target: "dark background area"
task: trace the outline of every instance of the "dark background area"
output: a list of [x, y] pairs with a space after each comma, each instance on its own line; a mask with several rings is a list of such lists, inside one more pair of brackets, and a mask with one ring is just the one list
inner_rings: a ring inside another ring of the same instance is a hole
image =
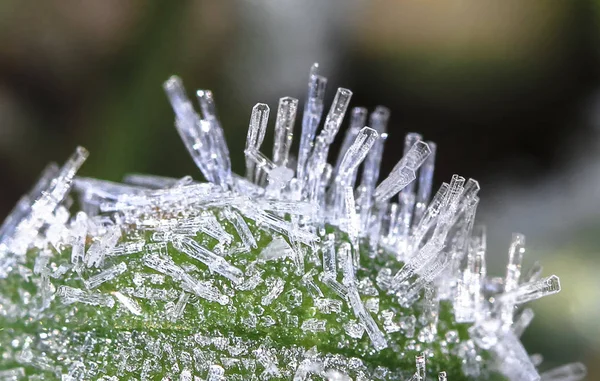
[[251, 108], [257, 102], [269, 103], [274, 114], [279, 96], [295, 96], [303, 103], [310, 64], [316, 60], [329, 80], [328, 101], [339, 85], [354, 90], [352, 106], [386, 105], [392, 111], [382, 173], [386, 174], [400, 158], [405, 132], [416, 131], [438, 144], [435, 181], [437, 185], [456, 173], [479, 180], [482, 188], [478, 222], [488, 225], [490, 273], [503, 274], [511, 231], [523, 232], [528, 238], [527, 264], [541, 258], [547, 275], [559, 274], [564, 288], [560, 295], [532, 304], [537, 316], [524, 338], [529, 351], [543, 353], [549, 364], [581, 360], [590, 366], [590, 380], [600, 379], [600, 329], [597, 321], [600, 316], [600, 235], [600, 2], [591, 0], [555, 2], [508, 0], [500, 2], [474, 0], [401, 2], [393, 0], [379, 1], [188, 1], [156, 2], [108, 0], [98, 1], [30, 1], [6, 0], [0, 3], [0, 160], [0, 215], [5, 215], [49, 161], [61, 162], [80, 144], [92, 152], [81, 174], [118, 181], [125, 173], [142, 172], [179, 177], [188, 174], [201, 178], [173, 127], [173, 115], [160, 85], [173, 73], [182, 77], [190, 94], [198, 88], [213, 89], [236, 171], [242, 173], [245, 137]]

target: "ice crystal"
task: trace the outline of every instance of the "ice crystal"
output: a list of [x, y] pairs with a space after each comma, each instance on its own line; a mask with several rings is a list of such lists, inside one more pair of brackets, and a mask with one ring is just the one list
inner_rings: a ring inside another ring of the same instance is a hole
[[200, 113], [196, 111], [179, 78], [173, 77], [163, 85], [175, 113], [175, 127], [207, 183], [199, 183], [188, 176], [178, 179], [140, 174], [128, 175], [122, 184], [75, 176], [88, 154], [80, 147], [61, 169], [51, 164], [29, 194], [22, 198], [0, 228], [0, 324], [0, 380], [41, 379], [86, 380], [266, 380], [270, 379], [383, 380], [437, 380], [487, 379], [499, 373], [511, 381], [530, 380], [575, 381], [584, 378], [586, 368], [577, 362], [538, 374], [541, 358], [529, 356], [518, 339], [534, 317], [530, 308], [516, 312], [521, 304], [561, 291], [557, 276], [542, 277], [539, 263], [522, 273], [525, 237], [515, 233], [510, 247], [505, 278], [489, 278], [486, 271], [486, 229], [475, 224], [479, 184], [456, 174], [433, 194], [432, 182], [437, 146], [413, 132], [406, 135], [403, 156], [389, 174], [379, 174], [390, 111], [380, 105], [369, 115], [365, 108], [354, 108], [336, 161], [329, 164], [330, 147], [340, 130], [352, 96], [351, 90], [339, 88], [319, 130], [325, 109], [324, 98], [327, 81], [315, 63], [310, 72], [308, 93], [302, 117], [297, 158], [291, 151], [299, 100], [288, 97], [280, 98], [275, 120], [272, 154], [263, 146], [269, 123], [270, 107], [260, 102], [252, 109], [245, 148], [245, 177], [232, 173], [229, 153], [211, 91], [197, 91]]

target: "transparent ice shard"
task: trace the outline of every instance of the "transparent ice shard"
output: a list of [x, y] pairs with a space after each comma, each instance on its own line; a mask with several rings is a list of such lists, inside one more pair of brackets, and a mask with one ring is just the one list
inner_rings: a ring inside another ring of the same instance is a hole
[[402, 305], [406, 307], [410, 305], [413, 301], [417, 299], [419, 293], [429, 282], [433, 282], [448, 266], [450, 262], [448, 253], [440, 252], [435, 258], [419, 268], [415, 273], [420, 277], [411, 283], [408, 288], [404, 289], [400, 299]]
[[105, 234], [97, 241], [92, 244], [86, 253], [85, 260], [87, 267], [95, 267], [99, 268], [103, 264], [104, 258], [108, 253], [114, 249], [121, 236], [121, 229], [117, 224], [108, 228]]
[[184, 269], [176, 265], [170, 257], [161, 256], [154, 254], [144, 255], [142, 261], [145, 266], [149, 267], [161, 273], [171, 277], [175, 280], [180, 282], [184, 288], [198, 296], [207, 300], [217, 302], [220, 304], [225, 305], [229, 303], [229, 298], [225, 295], [221, 294], [218, 289], [208, 284], [200, 282], [187, 273]]
[[293, 250], [286, 240], [281, 237], [282, 236], [277, 236], [263, 249], [259, 255], [259, 258], [269, 261], [287, 257], [293, 258], [294, 254]]
[[314, 297], [325, 297], [322, 291], [319, 287], [314, 281], [314, 277], [318, 272], [313, 268], [305, 273], [301, 278], [301, 282], [307, 289], [310, 294]]
[[[246, 143], [246, 151], [254, 152], [255, 151], [259, 151], [265, 136], [270, 112], [269, 106], [263, 103], [258, 103], [253, 107]], [[257, 182], [257, 174], [255, 169], [256, 165], [253, 161], [247, 158], [246, 161], [246, 179], [255, 183]]]
[[263, 209], [258, 205], [252, 202], [248, 198], [236, 204], [236, 206], [243, 214], [252, 219], [258, 224], [262, 224], [266, 225], [271, 229], [278, 233], [291, 237], [301, 242], [309, 245], [319, 241], [319, 237], [316, 235], [306, 230], [301, 228], [279, 216], [269, 212]]
[[64, 304], [81, 303], [98, 306], [102, 306], [110, 308], [114, 307], [114, 299], [110, 296], [103, 294], [99, 293], [87, 292], [83, 290], [67, 286], [58, 286], [57, 294], [61, 299]]
[[561, 289], [559, 277], [555, 275], [550, 276], [533, 282], [523, 284], [512, 290], [513, 291], [506, 292], [498, 296], [498, 301], [503, 305], [516, 305], [526, 303], [540, 298], [545, 296], [554, 294], [559, 292]]
[[[172, 76], [162, 85], [169, 99], [176, 116], [175, 126], [183, 142], [194, 161], [206, 179], [212, 183], [217, 183], [214, 168], [212, 168], [214, 158], [210, 158], [211, 148], [206, 138], [206, 134], [202, 134], [202, 129], [210, 128], [209, 122], [202, 121], [199, 115], [195, 112], [192, 104], [185, 92], [181, 79], [176, 76]], [[201, 126], [204, 122], [205, 126]]]
[[179, 179], [169, 177], [153, 175], [136, 173], [128, 174], [123, 178], [124, 183], [130, 184], [136, 186], [145, 188], [154, 189], [168, 188], [172, 187], [177, 183]]
[[117, 245], [114, 249], [107, 253], [107, 255], [112, 256], [117, 256], [128, 255], [138, 253], [142, 251], [146, 243], [145, 240], [137, 240], [133, 241], [127, 242]]
[[224, 210], [225, 216], [233, 225], [240, 238], [246, 247], [251, 248], [257, 248], [257, 244], [256, 241], [243, 217], [236, 211], [228, 208]]
[[303, 201], [292, 201], [273, 199], [264, 199], [256, 202], [263, 210], [273, 212], [280, 214], [288, 214], [310, 218], [314, 217], [319, 211], [319, 204]]
[[426, 375], [426, 359], [425, 354], [420, 354], [422, 355], [416, 356], [416, 374], [418, 378], [419, 381], [425, 381]]
[[[32, 244], [39, 231], [47, 222], [52, 221], [53, 212], [64, 199], [71, 188], [72, 183], [76, 173], [89, 155], [88, 151], [82, 147], [78, 147], [56, 174], [52, 168], [44, 172], [39, 182], [29, 197], [32, 202], [30, 211], [26, 211], [23, 204], [18, 209], [20, 212], [15, 211], [10, 220], [16, 220], [17, 215], [28, 216], [19, 221], [15, 221], [16, 225], [11, 242], [10, 250], [17, 254], [21, 255], [25, 253], [30, 244]], [[12, 221], [2, 228], [6, 231], [12, 230]], [[47, 183], [48, 177], [54, 175], [49, 183]], [[35, 199], [31, 199], [33, 194], [37, 195]]]
[[361, 189], [363, 189], [363, 194], [359, 201], [361, 220], [362, 229], [366, 231], [368, 228], [368, 221], [370, 216], [373, 200], [373, 195], [379, 176], [380, 168], [383, 155], [384, 144], [387, 137], [387, 125], [390, 114], [389, 109], [378, 105], [375, 110], [370, 116], [369, 125], [378, 132], [379, 138], [374, 144], [366, 158], [364, 164], [361, 179]]
[[[521, 276], [521, 267], [525, 250], [524, 246], [525, 244], [525, 236], [515, 232], [513, 235], [511, 244], [509, 250], [509, 261], [507, 267], [507, 271], [504, 283], [504, 288], [505, 294], [514, 290], [519, 286], [519, 280]], [[501, 318], [505, 327], [509, 327], [513, 323], [514, 305], [511, 304], [509, 300], [506, 300], [502, 307]]]
[[316, 140], [313, 151], [307, 163], [306, 170], [308, 179], [307, 190], [310, 201], [316, 200], [317, 194], [320, 189], [321, 183], [321, 177], [326, 166], [329, 149], [340, 127], [352, 94], [350, 90], [342, 88], [338, 88], [336, 95], [333, 101], [325, 121], [323, 128]]
[[298, 104], [298, 99], [288, 97], [280, 98], [277, 114], [273, 151], [273, 161], [276, 166], [286, 166], [288, 161], [293, 135], [293, 131]]
[[371, 148], [378, 138], [378, 134], [375, 130], [368, 127], [364, 127], [358, 133], [355, 140], [347, 150], [342, 160], [332, 188], [333, 198], [333, 204], [334, 218], [339, 218], [342, 211], [342, 196], [345, 188], [350, 188], [353, 192], [355, 174], [358, 167], [365, 158]]
[[133, 299], [125, 295], [118, 291], [111, 292], [111, 293], [123, 307], [124, 307], [131, 313], [137, 316], [143, 316], [143, 311], [138, 303]]
[[[400, 211], [394, 229], [397, 233], [397, 240], [401, 251], [405, 253], [411, 222], [416, 200], [415, 194], [416, 182], [412, 181], [400, 190], [399, 197]], [[415, 133], [408, 133], [405, 137], [404, 156], [408, 155], [408, 154], [415, 145], [418, 142], [422, 140], [422, 135]], [[431, 150], [428, 146], [429, 154], [423, 161], [423, 164], [431, 154]], [[415, 176], [418, 169], [415, 169]]]
[[375, 189], [374, 196], [376, 203], [381, 203], [388, 200], [413, 181], [416, 177], [416, 172], [430, 154], [430, 147], [424, 142], [418, 141], [409, 151], [397, 164], [392, 170], [386, 179]]
[[394, 276], [391, 283], [391, 287], [394, 291], [398, 289], [413, 276], [419, 273], [424, 274], [429, 272], [433, 269], [436, 270], [431, 265], [427, 265], [435, 258], [440, 257], [447, 261], [446, 254], [442, 253], [443, 243], [438, 239], [431, 239], [428, 243], [421, 248], [417, 254], [410, 258]]
[[315, 306], [321, 313], [328, 314], [336, 314], [341, 312], [342, 305], [342, 301], [334, 299], [324, 298], [315, 298]]
[[551, 370], [545, 372], [540, 375], [541, 381], [579, 381], [584, 379], [587, 374], [587, 369], [585, 365], [577, 362], [578, 363], [572, 363], [557, 367]]
[[439, 214], [444, 206], [444, 202], [448, 194], [450, 185], [447, 183], [443, 183], [432, 199], [423, 215], [413, 230], [411, 241], [411, 250], [415, 250], [419, 248], [423, 239], [427, 233], [436, 222]]
[[271, 277], [266, 280], [266, 284], [269, 290], [266, 295], [262, 297], [261, 302], [262, 305], [267, 306], [271, 304], [284, 290], [285, 283], [284, 279]]
[[521, 278], [521, 282], [523, 283], [527, 283], [538, 280], [540, 279], [543, 272], [543, 268], [540, 262], [536, 260], [532, 265], [526, 274]]
[[236, 267], [229, 264], [226, 260], [190, 238], [183, 236], [176, 236], [172, 242], [175, 247], [187, 255], [202, 262], [211, 270], [227, 278], [236, 284], [240, 284], [243, 279], [243, 272]]
[[323, 270], [326, 275], [331, 277], [335, 280], [337, 269], [336, 253], [335, 242], [335, 234], [331, 233], [327, 235], [327, 236], [322, 249], [322, 258]]
[[340, 166], [345, 154], [348, 150], [355, 140], [359, 132], [362, 127], [366, 126], [367, 109], [362, 107], [356, 107], [352, 109], [350, 119], [350, 123], [349, 127], [346, 132], [338, 154], [334, 168], [334, 175], [337, 176]]
[[[346, 223], [346, 228], [350, 241], [357, 253], [359, 249], [359, 237], [360, 221], [358, 216], [356, 212], [356, 207], [352, 188], [347, 186], [344, 190], [345, 219]], [[358, 265], [358, 257], [353, 258], [355, 265]]]
[[72, 225], [71, 246], [71, 263], [78, 268], [83, 265], [84, 258], [85, 254], [85, 244], [87, 233], [87, 218], [86, 214], [82, 212], [78, 212], [76, 216], [75, 220]]
[[180, 319], [183, 315], [187, 304], [188, 300], [189, 302], [190, 294], [185, 291], [182, 291], [173, 310], [172, 311], [171, 315], [169, 317], [171, 321], [176, 321]]
[[[369, 127], [363, 127], [358, 133], [355, 139], [346, 152], [341, 162], [338, 174], [340, 181], [347, 178], [351, 175], [367, 156], [371, 148], [377, 140], [379, 136], [376, 130]], [[348, 181], [343, 184], [351, 185]]]
[[215, 158], [217, 162], [219, 184], [220, 183], [223, 187], [232, 185], [230, 155], [224, 135], [223, 129], [217, 116], [213, 95], [210, 90], [198, 90], [196, 94], [199, 102], [203, 118], [209, 123], [211, 129], [207, 132], [210, 148], [211, 156]]
[[516, 337], [520, 337], [528, 326], [529, 326], [534, 317], [534, 313], [532, 309], [526, 308], [519, 314], [511, 327]]
[[4, 243], [13, 236], [17, 227], [24, 220], [29, 216], [33, 204], [49, 187], [52, 181], [59, 172], [59, 168], [56, 164], [52, 163], [45, 168], [42, 172], [36, 183], [29, 193], [21, 198], [5, 219], [0, 228], [0, 243]]
[[109, 281], [114, 279], [120, 275], [127, 271], [127, 265], [123, 262], [119, 263], [119, 264], [105, 270], [95, 275], [84, 281], [86, 288], [90, 290], [96, 288], [102, 284]]
[[327, 81], [325, 77], [318, 75], [318, 71], [319, 65], [316, 63], [312, 65], [309, 76], [308, 91], [307, 98], [305, 104], [302, 122], [302, 130], [299, 150], [297, 170], [297, 178], [303, 182], [306, 175], [306, 165], [312, 149], [317, 129], [321, 119], [324, 107], [324, 98]]
[[370, 313], [366, 310], [358, 292], [355, 274], [355, 267], [352, 252], [352, 248], [349, 243], [341, 243], [339, 250], [339, 256], [342, 266], [344, 275], [343, 279], [343, 283], [347, 288], [349, 302], [357, 319], [363, 324], [366, 331], [373, 344], [374, 348], [379, 351], [387, 347], [388, 344], [383, 333], [379, 328]]
[[425, 286], [424, 298], [422, 301], [422, 313], [419, 319], [423, 327], [419, 333], [418, 340], [422, 342], [434, 342], [437, 337], [437, 327], [439, 318], [440, 302], [437, 287], [432, 285]]
[[457, 322], [463, 323], [475, 321], [477, 313], [480, 311], [483, 300], [482, 289], [486, 274], [485, 251], [486, 253], [486, 231], [484, 226], [478, 226], [475, 230], [471, 239], [467, 260], [467, 268], [459, 276], [454, 303], [455, 318]]

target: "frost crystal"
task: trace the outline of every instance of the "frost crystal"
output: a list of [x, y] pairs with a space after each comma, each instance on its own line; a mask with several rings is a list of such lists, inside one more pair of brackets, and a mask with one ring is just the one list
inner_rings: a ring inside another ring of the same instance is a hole
[[[198, 113], [178, 77], [172, 77], [163, 85], [175, 114], [175, 127], [207, 183], [196, 182], [190, 175], [177, 179], [141, 174], [127, 175], [123, 184], [75, 176], [89, 153], [79, 147], [62, 168], [48, 166], [31, 192], [21, 199], [0, 228], [0, 325], [0, 380], [43, 379], [81, 380], [154, 379], [196, 381], [292, 379], [361, 380], [426, 380], [483, 379], [497, 371], [510, 380], [576, 381], [585, 377], [585, 367], [578, 362], [538, 374], [541, 356], [529, 356], [518, 339], [534, 318], [528, 307], [515, 316], [517, 306], [560, 291], [558, 276], [543, 277], [539, 263], [522, 273], [526, 237], [514, 234], [504, 278], [487, 277], [485, 228], [475, 223], [479, 188], [477, 181], [456, 175], [434, 192], [432, 183], [437, 146], [415, 133], [406, 134], [403, 156], [389, 174], [380, 177], [380, 166], [388, 134], [389, 109], [378, 105], [371, 114], [363, 107], [354, 107], [335, 163], [328, 163], [330, 148], [342, 126], [353, 92], [341, 87], [324, 117], [326, 80], [313, 65], [298, 135], [293, 133], [300, 101], [289, 97], [280, 98], [276, 114], [272, 151], [262, 146], [269, 128], [270, 107], [260, 102], [251, 111], [245, 147], [245, 177], [232, 173], [229, 151], [210, 90], [197, 91]], [[452, 321], [441, 322], [443, 314], [453, 314], [456, 322], [468, 324], [468, 335]], [[460, 375], [441, 369], [439, 363], [461, 371]], [[295, 138], [300, 146], [296, 156], [291, 149]]]

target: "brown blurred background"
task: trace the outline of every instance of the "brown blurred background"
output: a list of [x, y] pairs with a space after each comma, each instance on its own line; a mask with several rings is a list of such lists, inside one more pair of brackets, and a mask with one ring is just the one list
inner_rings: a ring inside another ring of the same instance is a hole
[[554, 2], [510, 0], [500, 2], [480, 0], [398, 2], [394, 0], [381, 1], [259, 0], [235, 1], [42, 1], [3, 0], [0, 4], [0, 167], [0, 214], [6, 215], [19, 196], [25, 192], [48, 161], [63, 161], [77, 144], [87, 147], [92, 153], [82, 174], [116, 180], [131, 171], [174, 176], [192, 175], [202, 178], [173, 129], [173, 116], [160, 84], [175, 72], [182, 77], [189, 91], [201, 88], [213, 90], [232, 155], [234, 169], [243, 170], [242, 152], [251, 106], [263, 101], [275, 108], [279, 97], [289, 95], [303, 99], [310, 63], [318, 61], [329, 80], [329, 100], [338, 85], [354, 90], [353, 104], [371, 107], [381, 104], [393, 110], [383, 172], [388, 172], [400, 156], [404, 133], [415, 130], [439, 144], [435, 183], [439, 184], [455, 173], [478, 179], [482, 187], [479, 221], [488, 224], [490, 272], [502, 275], [511, 231], [523, 232], [528, 238], [528, 264], [541, 258], [547, 275], [554, 273], [562, 277], [563, 293], [532, 305], [537, 316], [524, 338], [529, 351], [543, 353], [547, 366], [580, 359], [590, 366], [589, 380], [600, 380], [600, 276], [600, 124], [600, 0]]

